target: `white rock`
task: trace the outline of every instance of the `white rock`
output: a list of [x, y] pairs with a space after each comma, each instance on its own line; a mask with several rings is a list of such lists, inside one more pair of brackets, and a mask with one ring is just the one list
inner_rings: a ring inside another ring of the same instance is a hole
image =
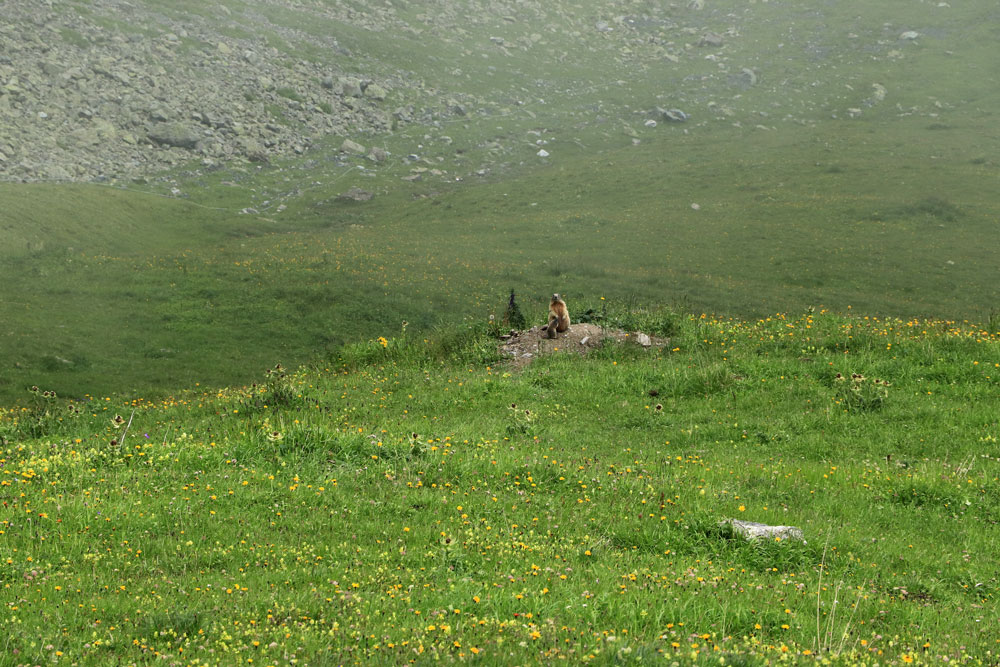
[[797, 540], [805, 542], [803, 531], [799, 528], [794, 526], [774, 526], [753, 522], [731, 519], [727, 519], [720, 522], [720, 526], [730, 523], [734, 532], [743, 536], [748, 540], [763, 539]]
[[917, 39], [921, 35], [915, 31], [907, 31], [900, 34], [900, 39], [913, 40]]
[[540, 149], [536, 154], [537, 156], [542, 157], [547, 157], [550, 155], [549, 152], [543, 149]]

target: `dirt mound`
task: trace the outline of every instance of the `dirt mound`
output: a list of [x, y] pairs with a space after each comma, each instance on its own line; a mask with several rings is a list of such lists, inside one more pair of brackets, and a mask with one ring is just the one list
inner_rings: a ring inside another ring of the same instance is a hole
[[503, 341], [500, 346], [500, 353], [518, 367], [523, 367], [541, 355], [559, 352], [566, 352], [584, 355], [589, 351], [600, 346], [605, 339], [612, 339], [619, 342], [633, 342], [644, 347], [663, 347], [669, 345], [669, 339], [653, 337], [641, 332], [627, 332], [620, 330], [608, 330], [594, 323], [572, 324], [569, 329], [554, 339], [547, 338], [542, 326], [538, 326], [522, 331], [513, 330], [507, 335], [502, 337]]

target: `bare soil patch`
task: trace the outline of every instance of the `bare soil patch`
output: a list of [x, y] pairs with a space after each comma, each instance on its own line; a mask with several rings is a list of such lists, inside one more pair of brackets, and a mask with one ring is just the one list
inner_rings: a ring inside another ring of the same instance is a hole
[[584, 355], [589, 351], [601, 346], [604, 340], [611, 339], [620, 342], [632, 342], [646, 348], [659, 348], [669, 345], [670, 339], [650, 336], [642, 332], [628, 332], [621, 330], [610, 330], [591, 323], [572, 324], [567, 331], [559, 334], [553, 339], [547, 338], [542, 326], [537, 326], [521, 331], [512, 330], [508, 335], [504, 336], [500, 348], [500, 353], [516, 367], [523, 367], [542, 355], [556, 353], [572, 353]]

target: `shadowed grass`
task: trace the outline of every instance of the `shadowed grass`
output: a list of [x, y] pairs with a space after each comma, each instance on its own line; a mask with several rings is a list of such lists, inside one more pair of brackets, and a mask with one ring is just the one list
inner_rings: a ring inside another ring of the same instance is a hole
[[[948, 7], [895, 0], [854, 9], [837, 4], [791, 7], [724, 1], [704, 8], [644, 5], [625, 12], [602, 38], [593, 27], [609, 17], [552, 2], [536, 9], [559, 30], [541, 30], [493, 10], [476, 13], [468, 29], [440, 36], [426, 23], [438, 10], [418, 4], [392, 10], [393, 39], [343, 20], [340, 3], [328, 3], [322, 16], [291, 7], [246, 8], [229, 2], [224, 34], [259, 39], [284, 55], [331, 63], [331, 71], [365, 71], [381, 84], [400, 76], [434, 83], [434, 95], [387, 100], [380, 113], [411, 102], [415, 119], [367, 142], [390, 152], [385, 164], [340, 155], [341, 135], [318, 139], [306, 154], [265, 165], [229, 164], [210, 169], [194, 162], [125, 190], [99, 185], [0, 184], [0, 357], [0, 398], [18, 400], [33, 383], [78, 397], [128, 389], [151, 396], [178, 385], [246, 383], [277, 358], [296, 364], [322, 359], [345, 343], [390, 338], [406, 320], [413, 336], [503, 315], [507, 289], [514, 288], [530, 324], [544, 317], [546, 295], [559, 290], [582, 322], [602, 318], [602, 297], [620, 303], [674, 304], [674, 314], [724, 313], [752, 317], [819, 307], [870, 314], [984, 320], [994, 311], [999, 274], [991, 249], [998, 246], [993, 120], [998, 88], [954, 73], [958, 62], [978, 72], [992, 72], [994, 8], [975, 5]], [[194, 2], [150, 4], [175, 20], [219, 21], [222, 13]], [[677, 106], [692, 115], [687, 123], [644, 125], [655, 108]], [[696, 46], [698, 34], [738, 29], [719, 49]], [[352, 185], [373, 191], [376, 198], [362, 204], [336, 199]], [[919, 40], [900, 40], [899, 16], [921, 27]], [[760, 80], [748, 87], [732, 83], [746, 67]], [[875, 82], [887, 89], [885, 101], [868, 105]], [[626, 308], [624, 325], [645, 326], [640, 315]], [[663, 316], [659, 333], [670, 336], [677, 322]], [[846, 340], [830, 339], [824, 344], [843, 349]], [[422, 180], [404, 181], [419, 166]], [[62, 39], [86, 44], [71, 31]]]

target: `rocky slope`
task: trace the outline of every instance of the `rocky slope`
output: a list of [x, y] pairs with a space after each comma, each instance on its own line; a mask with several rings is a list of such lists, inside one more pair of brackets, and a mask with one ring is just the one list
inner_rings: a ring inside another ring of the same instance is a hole
[[[166, 0], [20, 0], [0, 4], [0, 179], [102, 181], [135, 178], [194, 161], [207, 168], [236, 161], [264, 162], [305, 152], [320, 140], [378, 162], [387, 157], [363, 138], [418, 123], [440, 133], [442, 122], [471, 118], [523, 118], [521, 142], [545, 159], [544, 122], [557, 117], [566, 129], [594, 128], [633, 143], [658, 126], [715, 122], [773, 131], [779, 123], [858, 118], [894, 95], [881, 78], [901, 68], [923, 43], [924, 34], [912, 25], [851, 16], [849, 23], [829, 30], [825, 9], [754, 2], [613, 0], [589, 3], [572, 0], [444, 0], [357, 2], [350, 0], [264, 0], [203, 3]], [[512, 155], [510, 138], [479, 146], [494, 155]], [[947, 3], [920, 8], [928, 16], [949, 16]]]
[[[154, 4], [101, 0], [89, 4], [85, 12], [46, 0], [25, 0], [3, 5], [4, 19], [0, 24], [0, 174], [19, 179], [103, 180], [137, 176], [199, 158], [205, 166], [236, 158], [262, 162], [275, 155], [303, 152], [318, 135], [373, 133], [389, 129], [393, 119], [386, 100], [391, 90], [408, 85], [402, 76], [378, 79], [317, 60], [298, 59], [268, 44], [267, 38], [223, 36], [231, 11], [222, 4], [208, 4], [211, 21], [156, 11]], [[273, 25], [262, 16], [253, 18], [270, 29], [266, 31], [335, 55], [341, 52], [334, 37], [325, 38]]]

